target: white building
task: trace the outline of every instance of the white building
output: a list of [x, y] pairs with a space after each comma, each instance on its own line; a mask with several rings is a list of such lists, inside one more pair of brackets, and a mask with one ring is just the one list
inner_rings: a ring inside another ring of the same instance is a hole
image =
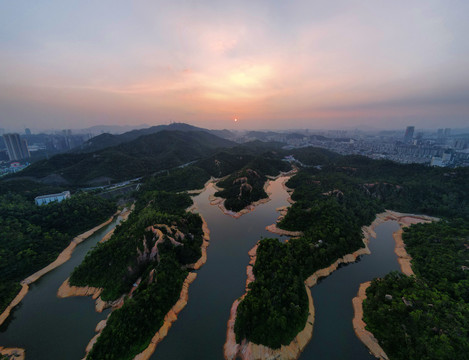
[[64, 191], [64, 192], [56, 194], [51, 194], [39, 196], [36, 197], [35, 200], [36, 205], [40, 206], [41, 205], [50, 203], [55, 201], [60, 202], [65, 199], [71, 198], [70, 191]]

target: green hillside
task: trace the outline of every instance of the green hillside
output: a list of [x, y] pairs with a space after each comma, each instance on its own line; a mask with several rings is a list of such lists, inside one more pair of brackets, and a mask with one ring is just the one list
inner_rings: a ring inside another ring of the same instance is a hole
[[180, 131], [162, 131], [157, 133], [139, 137], [135, 140], [94, 152], [74, 154], [62, 154], [55, 156], [48, 160], [37, 162], [15, 176], [27, 176], [42, 180], [47, 176], [56, 175], [72, 185], [82, 185], [97, 184], [101, 182], [116, 181], [148, 175], [160, 170], [172, 168], [210, 155], [220, 148], [232, 147], [235, 143], [201, 131], [184, 132]]

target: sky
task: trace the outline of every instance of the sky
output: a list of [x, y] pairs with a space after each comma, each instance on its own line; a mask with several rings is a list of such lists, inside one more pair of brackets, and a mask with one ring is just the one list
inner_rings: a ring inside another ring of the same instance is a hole
[[0, 4], [0, 129], [81, 128], [96, 125], [148, 124], [152, 125], [183, 122], [208, 128], [278, 129], [291, 128], [349, 128], [360, 126], [389, 129], [414, 125], [422, 128], [469, 127], [469, 0], [455, 0], [341, 0], [327, 1], [307, 0], [167, 1], [111, 0], [91, 1], [43, 0], [39, 1], [3, 0]]

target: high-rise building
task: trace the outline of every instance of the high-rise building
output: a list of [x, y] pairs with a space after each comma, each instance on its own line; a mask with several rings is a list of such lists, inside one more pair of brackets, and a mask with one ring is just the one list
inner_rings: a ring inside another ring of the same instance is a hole
[[445, 128], [444, 131], [444, 135], [445, 137], [449, 137], [451, 134], [451, 128]]
[[9, 157], [11, 161], [26, 159], [30, 157], [30, 154], [28, 149], [26, 140], [20, 138], [19, 134], [15, 133], [8, 134], [4, 134], [3, 137], [8, 151]]
[[25, 128], [25, 135], [31, 135], [31, 130], [29, 128]]
[[411, 143], [413, 138], [415, 127], [413, 126], [408, 126], [405, 133], [404, 140], [405, 143]]

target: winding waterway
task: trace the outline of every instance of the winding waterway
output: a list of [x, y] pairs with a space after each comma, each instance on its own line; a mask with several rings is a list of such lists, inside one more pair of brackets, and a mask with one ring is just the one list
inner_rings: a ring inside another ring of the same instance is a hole
[[[167, 337], [158, 345], [151, 360], [223, 359], [223, 347], [226, 337], [226, 328], [232, 302], [245, 293], [246, 267], [249, 261], [248, 252], [261, 237], [277, 237], [265, 230], [265, 226], [274, 223], [279, 214], [275, 209], [287, 205], [288, 194], [282, 186], [286, 178], [279, 178], [270, 184], [271, 201], [258, 206], [254, 211], [236, 219], [222, 213], [217, 206], [210, 205], [209, 196], [216, 191], [211, 184], [200, 194], [194, 197], [195, 206], [207, 221], [211, 234], [207, 263], [197, 272], [197, 278], [189, 287], [189, 301], [170, 330]], [[107, 316], [107, 312], [99, 314], [94, 311], [94, 301], [88, 297], [77, 297], [62, 299], [56, 297], [57, 289], [90, 249], [115, 225], [115, 221], [95, 234], [75, 249], [71, 260], [48, 274], [32, 285], [21, 305], [15, 309], [13, 316], [0, 330], [0, 346], [26, 348], [26, 358], [30, 360], [81, 359], [84, 355], [84, 349], [93, 335], [96, 324]], [[341, 268], [312, 288], [316, 314], [313, 337], [299, 359], [374, 359], [355, 335], [352, 326], [353, 309], [351, 300], [356, 295], [360, 283], [399, 269], [395, 254], [392, 234], [399, 226], [394, 222], [386, 222], [376, 227], [377, 239], [372, 239], [369, 246], [373, 254], [362, 257], [360, 261]]]
[[48, 273], [32, 284], [26, 296], [0, 328], [0, 346], [11, 347], [18, 347], [26, 349], [26, 360], [46, 360], [81, 359], [85, 354], [85, 348], [89, 341], [95, 334], [94, 330], [98, 322], [106, 317], [109, 310], [99, 314], [94, 311], [94, 301], [89, 297], [75, 297], [63, 299], [57, 298], [56, 294], [58, 289], [65, 279], [69, 277], [75, 266], [80, 264], [88, 251], [99, 242], [104, 235], [118, 224], [121, 218], [115, 218], [110, 224], [102, 228], [76, 247], [69, 261]]

